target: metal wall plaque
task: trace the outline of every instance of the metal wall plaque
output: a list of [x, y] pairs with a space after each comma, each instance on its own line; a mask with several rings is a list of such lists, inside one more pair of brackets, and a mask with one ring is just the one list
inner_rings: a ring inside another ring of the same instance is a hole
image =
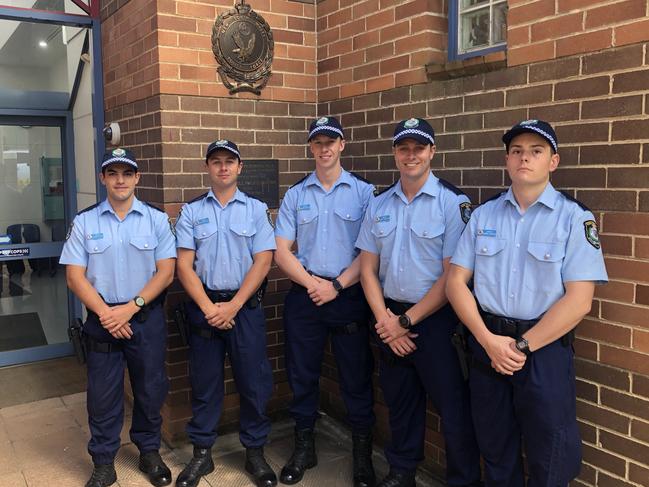
[[213, 27], [212, 36], [212, 49], [216, 60], [219, 64], [218, 72], [224, 85], [229, 89], [230, 94], [243, 91], [251, 92], [259, 95], [270, 77], [274, 50], [274, 40], [269, 24], [243, 0], [238, 0], [234, 7], [218, 16]]
[[243, 191], [265, 202], [269, 208], [279, 208], [279, 185], [278, 160], [247, 160], [246, 158], [241, 174], [238, 179], [238, 187]]

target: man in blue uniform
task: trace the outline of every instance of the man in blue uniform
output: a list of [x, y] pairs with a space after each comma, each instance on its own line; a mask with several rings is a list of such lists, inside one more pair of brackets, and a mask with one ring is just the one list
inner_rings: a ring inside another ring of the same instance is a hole
[[[590, 310], [595, 284], [606, 282], [607, 276], [593, 214], [573, 198], [556, 191], [550, 182], [550, 175], [559, 165], [557, 136], [550, 124], [539, 120], [527, 120], [516, 125], [502, 137], [506, 147], [506, 168], [512, 183], [510, 188], [477, 208], [459, 242], [453, 258], [446, 291], [458, 315], [471, 332], [468, 342], [473, 364], [470, 379], [473, 415], [480, 448], [485, 461], [486, 486], [521, 487], [525, 485], [521, 448], [521, 434], [525, 442], [529, 480], [527, 486], [565, 486], [578, 475], [581, 459], [581, 447], [575, 411], [575, 380], [572, 349], [573, 329]], [[474, 294], [467, 286], [473, 276]]]
[[177, 487], [195, 487], [202, 477], [214, 470], [211, 449], [215, 441], [224, 398], [224, 364], [226, 352], [229, 356], [240, 399], [240, 441], [246, 449], [246, 470], [253, 476], [258, 487], [271, 487], [277, 484], [276, 475], [265, 460], [263, 449], [270, 431], [270, 421], [265, 412], [272, 390], [272, 372], [267, 355], [266, 327], [262, 301], [265, 279], [270, 267], [275, 246], [272, 221], [266, 204], [240, 191], [237, 186], [237, 179], [243, 168], [239, 150], [235, 143], [223, 139], [208, 145], [205, 168], [211, 184], [211, 190], [183, 206], [176, 225], [178, 254], [178, 277], [191, 299], [187, 307], [190, 336], [190, 375], [192, 387], [192, 418], [186, 428], [194, 448], [193, 458], [177, 479]]
[[[315, 160], [315, 170], [290, 188], [285, 194], [278, 215], [276, 233], [277, 248], [276, 263], [294, 283], [285, 300], [284, 319], [287, 375], [294, 397], [289, 411], [295, 420], [295, 445], [293, 454], [281, 472], [281, 483], [294, 484], [301, 480], [306, 469], [314, 467], [317, 463], [314, 441], [314, 426], [318, 416], [320, 371], [327, 337], [331, 336], [331, 342], [339, 373], [341, 394], [346, 406], [353, 439], [353, 474], [355, 487], [372, 486], [375, 480], [371, 459], [372, 445], [372, 428], [374, 424], [372, 381], [373, 359], [369, 346], [367, 321], [368, 309], [359, 282], [359, 262], [354, 245], [365, 210], [375, 190], [370, 183], [341, 167], [340, 158], [345, 146], [344, 134], [339, 122], [334, 117], [322, 117], [311, 123], [308, 138], [309, 148]], [[291, 248], [297, 240], [297, 253], [293, 255]]]
[[457, 319], [447, 301], [444, 288], [451, 255], [470, 215], [470, 203], [466, 195], [449, 183], [434, 176], [429, 168], [435, 152], [434, 131], [425, 120], [412, 118], [400, 122], [395, 129], [393, 140], [393, 153], [400, 176], [399, 181], [380, 194], [371, 204], [365, 216], [356, 245], [361, 251], [361, 280], [365, 294], [376, 319], [375, 329], [380, 341], [381, 361], [380, 382], [388, 408], [392, 440], [385, 450], [390, 467], [389, 475], [380, 483], [379, 487], [409, 487], [415, 485], [415, 474], [418, 463], [423, 460], [427, 394], [441, 417], [441, 428], [445, 440], [448, 486], [478, 485], [480, 478], [479, 455], [471, 419], [468, 392], [451, 339], [457, 325]]
[[165, 367], [167, 329], [163, 308], [165, 290], [173, 280], [176, 252], [174, 239], [167, 215], [162, 211], [137, 199], [133, 194], [140, 177], [136, 160], [130, 151], [118, 148], [104, 154], [99, 178], [106, 189], [107, 199], [80, 212], [73, 221], [59, 262], [66, 265], [67, 284], [89, 311], [83, 329], [87, 358], [88, 387], [87, 404], [91, 437], [88, 448], [95, 467], [86, 487], [107, 487], [116, 481], [114, 459], [120, 445], [120, 433], [123, 421], [124, 364], [127, 364], [134, 400], [130, 437], [140, 451], [139, 469], [148, 474], [151, 483], [157, 487], [171, 483], [171, 473], [159, 455], [161, 418], [160, 411], [168, 390], [168, 380]]

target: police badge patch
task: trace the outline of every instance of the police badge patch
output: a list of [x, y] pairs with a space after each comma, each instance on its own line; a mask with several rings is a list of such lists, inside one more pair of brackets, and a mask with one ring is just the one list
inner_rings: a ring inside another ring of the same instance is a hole
[[74, 224], [74, 222], [71, 222], [69, 226], [68, 230], [66, 234], [65, 238], [66, 242], [70, 237], [73, 230]]
[[470, 219], [472, 211], [471, 208], [471, 204], [468, 202], [462, 202], [464, 203], [460, 203], [459, 208], [461, 217], [463, 222], [466, 224]]
[[270, 210], [268, 209], [266, 209], [267, 218], [269, 223], [274, 230], [275, 228], [275, 226], [271, 216]]
[[601, 246], [599, 236], [596, 224], [596, 222], [592, 220], [588, 220], [584, 222], [584, 225], [586, 240], [595, 248], [600, 250]]
[[168, 218], [168, 221], [171, 232], [174, 237], [176, 237], [176, 232], [174, 223], [173, 223], [171, 218]]

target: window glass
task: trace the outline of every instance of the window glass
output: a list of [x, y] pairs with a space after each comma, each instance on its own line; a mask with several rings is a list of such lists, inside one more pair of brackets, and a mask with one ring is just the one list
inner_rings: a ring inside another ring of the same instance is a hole
[[507, 0], [457, 0], [451, 3], [451, 13], [450, 18], [454, 20], [454, 25], [450, 26], [449, 33], [451, 37], [449, 54], [451, 58], [464, 58], [483, 54], [486, 50], [490, 51], [505, 47], [507, 32]]

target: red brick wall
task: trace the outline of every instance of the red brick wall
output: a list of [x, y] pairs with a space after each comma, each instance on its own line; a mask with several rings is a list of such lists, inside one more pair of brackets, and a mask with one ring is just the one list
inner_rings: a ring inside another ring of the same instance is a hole
[[538, 61], [553, 59], [580, 53], [592, 52], [614, 46], [621, 46], [649, 40], [649, 6], [646, 0], [595, 1], [590, 0], [509, 0], [508, 25], [508, 65], [518, 65]]

